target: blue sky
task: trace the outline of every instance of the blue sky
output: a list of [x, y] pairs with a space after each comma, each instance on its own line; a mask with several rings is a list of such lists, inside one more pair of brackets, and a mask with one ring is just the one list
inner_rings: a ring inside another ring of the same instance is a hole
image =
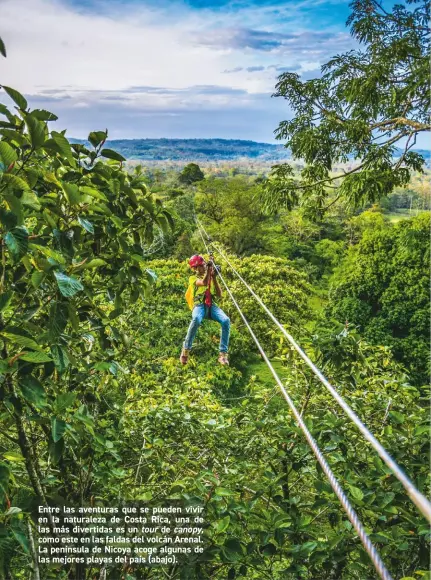
[[280, 121], [290, 116], [286, 101], [271, 98], [277, 76], [285, 70], [295, 71], [305, 79], [319, 75], [320, 66], [329, 58], [355, 46], [344, 23], [349, 15], [348, 1], [340, 0], [255, 0], [2, 0], [2, 36], [8, 49], [8, 58], [2, 61], [1, 83], [17, 88], [27, 96], [31, 107], [51, 110], [59, 116], [58, 129], [66, 128], [70, 137], [86, 137], [90, 131], [108, 128], [111, 138], [175, 137], [180, 138], [238, 138], [274, 142], [273, 132]]

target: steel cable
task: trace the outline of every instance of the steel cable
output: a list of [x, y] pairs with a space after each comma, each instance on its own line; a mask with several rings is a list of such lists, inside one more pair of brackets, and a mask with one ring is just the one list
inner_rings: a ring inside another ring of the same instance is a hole
[[[401, 483], [412, 501], [423, 515], [431, 522], [431, 504], [428, 500], [414, 485], [412, 481], [408, 478], [382, 445], [364, 424], [344, 399], [326, 378], [272, 313], [257, 294], [253, 290], [238, 272], [224, 253], [211, 241], [212, 245], [228, 264], [236, 275], [241, 281], [265, 311], [316, 376], [328, 390], [340, 406], [358, 428], [365, 438], [372, 446], [394, 475]], [[208, 235], [200, 222], [196, 220], [198, 226], [210, 240]]]
[[[381, 559], [379, 554], [367, 534], [357, 514], [348, 499], [344, 491], [335, 476], [313, 437], [308, 429], [270, 361], [259, 341], [255, 335], [246, 318], [220, 272], [217, 273], [220, 278], [233, 303], [237, 309], [242, 319], [272, 374], [290, 408], [299, 426], [303, 432], [317, 460], [328, 479], [331, 486], [338, 498], [356, 532], [382, 580], [393, 580]], [[204, 245], [208, 253], [210, 253], [200, 228], [198, 224], [200, 234]]]

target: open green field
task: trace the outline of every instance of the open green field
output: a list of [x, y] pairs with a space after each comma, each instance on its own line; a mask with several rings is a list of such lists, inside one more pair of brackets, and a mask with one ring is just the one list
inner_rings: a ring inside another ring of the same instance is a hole
[[395, 223], [403, 219], [406, 219], [417, 216], [420, 213], [427, 211], [425, 210], [412, 209], [412, 210], [405, 209], [401, 210], [399, 210], [391, 212], [388, 212], [384, 214], [392, 223]]

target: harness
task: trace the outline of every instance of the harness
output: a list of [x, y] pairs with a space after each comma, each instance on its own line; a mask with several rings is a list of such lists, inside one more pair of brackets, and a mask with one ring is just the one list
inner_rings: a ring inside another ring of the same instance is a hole
[[194, 300], [195, 303], [199, 303], [203, 304], [205, 309], [205, 313], [204, 318], [212, 319], [211, 313], [211, 309], [213, 304], [213, 297], [211, 292], [211, 288], [212, 276], [209, 276], [206, 289], [205, 289], [204, 293], [199, 294], [195, 293]]

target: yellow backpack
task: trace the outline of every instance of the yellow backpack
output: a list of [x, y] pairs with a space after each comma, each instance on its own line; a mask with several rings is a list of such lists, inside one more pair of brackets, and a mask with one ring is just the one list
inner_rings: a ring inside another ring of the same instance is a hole
[[185, 294], [185, 298], [190, 310], [193, 310], [194, 306], [194, 290], [193, 285], [189, 285], [189, 286]]

